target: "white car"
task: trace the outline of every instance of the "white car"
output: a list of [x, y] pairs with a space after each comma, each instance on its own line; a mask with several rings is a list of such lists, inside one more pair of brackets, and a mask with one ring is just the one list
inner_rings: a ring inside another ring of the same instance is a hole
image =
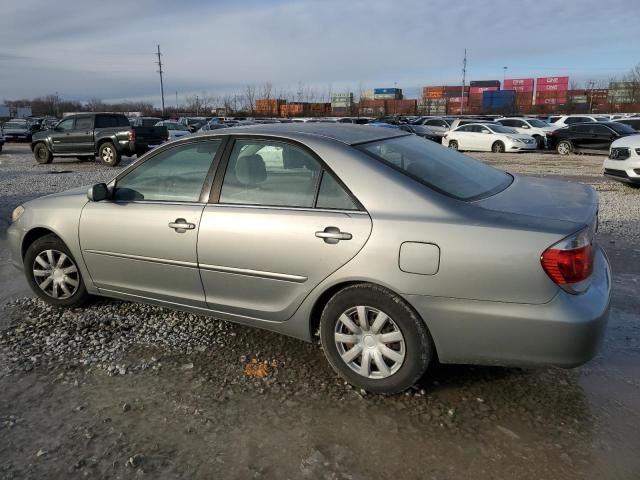
[[536, 139], [539, 148], [544, 148], [546, 144], [546, 135], [556, 128], [541, 120], [534, 118], [501, 118], [495, 121], [507, 127], [515, 129], [519, 133], [529, 135]]
[[609, 156], [603, 163], [604, 175], [609, 178], [632, 185], [640, 187], [640, 134], [638, 135], [631, 135], [620, 138], [611, 144]]
[[550, 117], [549, 122], [554, 129], [559, 128], [563, 128], [572, 124], [578, 123], [601, 122], [608, 122], [609, 118], [605, 116], [593, 115], [563, 115], [558, 117]]
[[180, 123], [173, 121], [160, 121], [155, 124], [155, 126], [164, 126], [167, 128], [169, 136], [169, 140], [173, 140], [185, 136], [190, 135], [191, 133], [186, 126]]
[[528, 151], [535, 151], [537, 148], [537, 142], [531, 135], [520, 134], [515, 130], [497, 123], [474, 123], [461, 126], [454, 130], [446, 133], [442, 140], [442, 144], [454, 150], [469, 151], [492, 151], [496, 153]]

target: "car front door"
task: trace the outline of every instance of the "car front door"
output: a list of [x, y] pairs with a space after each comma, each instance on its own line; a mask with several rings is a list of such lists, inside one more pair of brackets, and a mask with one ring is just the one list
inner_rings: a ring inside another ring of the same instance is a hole
[[575, 148], [580, 149], [590, 149], [593, 142], [593, 138], [592, 129], [591, 125], [587, 124], [582, 124], [580, 125], [574, 125], [570, 127], [571, 135], [571, 140]]
[[608, 152], [611, 144], [617, 137], [616, 133], [607, 126], [595, 124], [591, 126], [592, 141], [590, 148], [596, 150], [604, 152]]
[[458, 149], [461, 150], [473, 149], [473, 141], [472, 137], [473, 135], [472, 131], [472, 127], [468, 125], [465, 125], [455, 130], [452, 135], [458, 143]]
[[368, 239], [371, 229], [371, 218], [318, 158], [305, 148], [283, 141], [239, 138], [234, 141], [226, 166], [217, 173], [211, 203], [204, 208], [198, 240], [198, 259], [207, 302], [210, 309], [231, 315], [283, 322], [291, 317], [307, 295], [323, 280], [354, 257]]
[[75, 127], [75, 118], [69, 118], [60, 122], [51, 133], [52, 147], [54, 153], [64, 153], [73, 152], [73, 147], [71, 134]]
[[94, 283], [103, 292], [134, 298], [149, 298], [175, 304], [205, 307], [205, 298], [197, 263], [197, 238], [202, 214], [210, 186], [212, 166], [222, 152], [222, 139], [201, 139], [160, 151], [115, 180], [111, 200], [87, 203], [82, 212], [80, 222], [80, 243], [84, 259]]

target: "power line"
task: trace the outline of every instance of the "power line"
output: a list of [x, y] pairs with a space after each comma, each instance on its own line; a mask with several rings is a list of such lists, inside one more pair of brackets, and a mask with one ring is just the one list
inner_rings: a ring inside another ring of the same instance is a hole
[[163, 76], [164, 71], [162, 69], [161, 53], [160, 49], [160, 45], [158, 43], [157, 48], [157, 59], [156, 66], [157, 64], [159, 69], [156, 71], [159, 73], [160, 79], [161, 92], [162, 112], [162, 116], [164, 116], [165, 104], [164, 99]]

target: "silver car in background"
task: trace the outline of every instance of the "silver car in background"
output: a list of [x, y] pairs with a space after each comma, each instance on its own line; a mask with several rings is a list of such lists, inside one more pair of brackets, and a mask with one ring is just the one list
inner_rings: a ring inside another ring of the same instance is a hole
[[321, 123], [291, 124], [230, 128], [186, 138], [160, 146], [117, 176], [113, 182], [42, 197], [15, 208], [8, 235], [16, 266], [23, 269], [34, 292], [50, 304], [62, 307], [79, 307], [90, 294], [151, 303], [272, 330], [308, 341], [319, 331], [324, 351], [332, 367], [351, 384], [372, 392], [395, 393], [412, 386], [436, 358], [443, 363], [576, 366], [592, 358], [602, 336], [609, 312], [610, 276], [607, 258], [594, 240], [599, 200], [593, 189], [585, 185], [511, 175], [401, 130]]

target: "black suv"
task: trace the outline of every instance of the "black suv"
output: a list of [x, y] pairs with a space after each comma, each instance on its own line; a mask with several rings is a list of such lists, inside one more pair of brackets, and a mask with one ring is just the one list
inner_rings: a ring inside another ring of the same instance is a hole
[[631, 127], [627, 125], [616, 122], [590, 122], [586, 123], [575, 124], [547, 133], [547, 145], [549, 149], [555, 149], [560, 155], [567, 155], [575, 152], [584, 153], [594, 153], [599, 154], [608, 153], [611, 143], [619, 138], [630, 135], [638, 134], [638, 132]]
[[165, 142], [168, 138], [168, 132], [166, 127], [132, 127], [127, 117], [121, 114], [103, 113], [91, 113], [67, 116], [52, 129], [35, 133], [32, 135], [31, 148], [37, 162], [43, 164], [50, 163], [54, 157], [76, 157], [81, 160], [95, 159], [96, 153], [104, 163], [110, 166], [118, 166], [122, 156], [142, 155], [152, 147]]

